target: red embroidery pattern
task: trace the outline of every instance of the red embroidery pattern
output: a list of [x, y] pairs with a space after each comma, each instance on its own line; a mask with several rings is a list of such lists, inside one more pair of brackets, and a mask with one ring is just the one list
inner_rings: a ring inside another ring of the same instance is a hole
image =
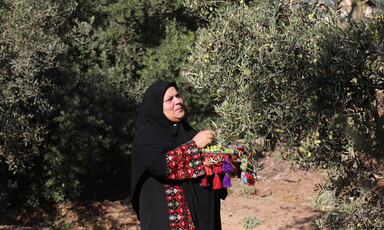
[[166, 154], [167, 168], [167, 179], [178, 180], [196, 178], [205, 174], [203, 163], [201, 158], [201, 154], [194, 141], [190, 141], [180, 146], [175, 149], [171, 150]]
[[[175, 149], [168, 152], [166, 156], [167, 166], [167, 179], [178, 180], [196, 178], [205, 174], [204, 168], [200, 152], [194, 141], [190, 141], [183, 145], [182, 145]], [[172, 185], [164, 185], [166, 193], [169, 217], [171, 230], [195, 230], [190, 211], [186, 202], [183, 190], [180, 185], [170, 186]]]
[[186, 203], [185, 198], [182, 187], [178, 185], [174, 186], [168, 185], [164, 185], [166, 193], [169, 217], [170, 224], [171, 230], [195, 230], [195, 227], [193, 223], [190, 211]]

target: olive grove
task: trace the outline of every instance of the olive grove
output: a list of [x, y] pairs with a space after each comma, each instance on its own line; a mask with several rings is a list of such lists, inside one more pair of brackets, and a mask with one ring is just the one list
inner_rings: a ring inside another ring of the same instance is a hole
[[[79, 200], [126, 198], [130, 193], [130, 152], [138, 107], [144, 91], [149, 85], [158, 80], [176, 81], [184, 98], [189, 122], [197, 129], [208, 128], [217, 130], [219, 144], [226, 144], [240, 141], [255, 151], [281, 151], [280, 157], [304, 167], [314, 167], [328, 172], [327, 182], [319, 187], [317, 203], [326, 213], [317, 223], [320, 228], [341, 228], [378, 229], [383, 227], [384, 199], [382, 186], [384, 137], [383, 96], [384, 18], [380, 4], [368, 1], [376, 9], [371, 15], [355, 18], [352, 10], [341, 18], [342, 1], [335, 1], [330, 6], [323, 2], [287, 1], [202, 1], [76, 0], [50, 1], [0, 0], [0, 205], [9, 210], [51, 208], [62, 203]], [[362, 1], [351, 1], [355, 3], [351, 9], [365, 9]]]

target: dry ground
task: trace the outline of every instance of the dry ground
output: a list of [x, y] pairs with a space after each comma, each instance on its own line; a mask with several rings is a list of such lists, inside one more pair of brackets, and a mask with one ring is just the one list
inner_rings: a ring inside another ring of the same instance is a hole
[[[317, 229], [313, 222], [321, 216], [321, 211], [311, 205], [311, 200], [315, 193], [315, 185], [321, 183], [326, 174], [314, 170], [308, 171], [304, 171], [292, 166], [286, 161], [279, 160], [272, 154], [268, 154], [258, 162], [263, 169], [257, 175], [258, 179], [253, 187], [241, 183], [240, 178], [232, 178], [233, 187], [229, 188], [229, 196], [222, 202], [221, 213], [223, 230], [240, 230], [245, 229], [243, 225], [243, 219], [246, 217], [253, 217], [262, 222], [254, 229], [259, 230], [308, 229]], [[69, 206], [63, 207], [62, 211], [58, 216], [56, 223], [59, 229], [140, 229], [138, 221], [130, 205], [122, 205], [120, 201], [96, 201], [83, 204], [73, 204]], [[40, 224], [38, 227], [17, 226], [3, 225], [0, 229], [49, 229]]]

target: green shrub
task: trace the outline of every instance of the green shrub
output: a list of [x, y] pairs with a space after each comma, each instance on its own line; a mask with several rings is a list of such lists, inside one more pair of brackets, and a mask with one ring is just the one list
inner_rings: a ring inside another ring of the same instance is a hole
[[245, 229], [251, 229], [255, 228], [259, 225], [263, 223], [263, 222], [256, 217], [257, 216], [251, 215], [253, 216], [245, 216], [243, 219], [243, 225]]

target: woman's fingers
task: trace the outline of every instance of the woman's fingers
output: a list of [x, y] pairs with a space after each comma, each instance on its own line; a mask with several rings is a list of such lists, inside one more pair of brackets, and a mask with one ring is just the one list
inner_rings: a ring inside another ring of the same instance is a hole
[[207, 138], [211, 139], [212, 140], [215, 138], [216, 132], [211, 130], [206, 130], [202, 132], [206, 132]]
[[193, 139], [196, 143], [199, 148], [202, 148], [211, 143], [213, 143], [212, 142], [216, 135], [216, 132], [211, 130], [203, 130], [205, 131], [200, 131]]
[[216, 134], [216, 132], [211, 130], [206, 130], [202, 132], [207, 132], [208, 137], [210, 138], [214, 138]]

